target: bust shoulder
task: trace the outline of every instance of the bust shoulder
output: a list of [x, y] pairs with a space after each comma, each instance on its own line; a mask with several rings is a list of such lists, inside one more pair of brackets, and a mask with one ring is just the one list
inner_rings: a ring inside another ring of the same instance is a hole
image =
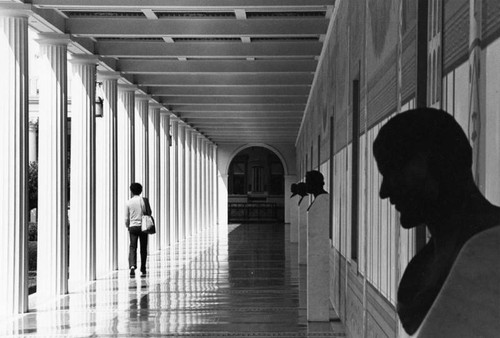
[[475, 336], [497, 336], [500, 332], [500, 259], [500, 226], [496, 226], [478, 233], [468, 240], [460, 251], [442, 288], [415, 336], [422, 337], [431, 337], [438, 336], [442, 337]]

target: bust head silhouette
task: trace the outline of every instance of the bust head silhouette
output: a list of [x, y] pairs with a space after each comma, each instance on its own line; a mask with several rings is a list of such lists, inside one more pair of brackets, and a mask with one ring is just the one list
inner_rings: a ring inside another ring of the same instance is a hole
[[298, 188], [296, 183], [292, 183], [290, 189], [292, 194], [291, 197], [293, 197], [297, 195], [298, 193]]
[[327, 192], [323, 189], [324, 183], [324, 178], [322, 174], [318, 171], [310, 171], [306, 173], [306, 181], [307, 193], [313, 194], [315, 198], [316, 197], [321, 194], [325, 194]]
[[420, 108], [401, 113], [390, 119], [380, 130], [373, 144], [373, 150], [379, 171], [383, 177], [379, 193], [381, 199], [389, 199], [399, 212], [401, 227], [412, 228], [424, 223], [432, 236], [410, 262], [405, 270], [399, 285], [397, 311], [403, 326], [410, 335], [416, 332], [438, 295], [461, 249], [467, 241], [477, 233], [500, 224], [500, 209], [487, 201], [475, 184], [472, 173], [472, 149], [463, 130], [453, 117], [444, 111], [430, 108]]
[[383, 179], [380, 189], [380, 199], [388, 198], [401, 215], [401, 225], [406, 228], [411, 228], [423, 223], [427, 224], [434, 218], [456, 206], [456, 199], [464, 194], [462, 190], [468, 188], [473, 183], [471, 170], [472, 158], [472, 149], [463, 130], [453, 117], [444, 111], [430, 108], [420, 108], [399, 114], [394, 117], [381, 128], [373, 146], [374, 156]]

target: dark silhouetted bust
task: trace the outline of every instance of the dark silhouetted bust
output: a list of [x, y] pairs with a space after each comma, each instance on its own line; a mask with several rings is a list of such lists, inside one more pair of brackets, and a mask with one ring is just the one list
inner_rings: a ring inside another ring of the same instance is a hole
[[298, 194], [298, 187], [297, 183], [292, 183], [290, 189], [292, 194], [290, 198], [292, 198]]
[[312, 194], [313, 194], [315, 198], [319, 195], [323, 194], [327, 194], [323, 187], [324, 185], [324, 178], [322, 174], [318, 171], [310, 171], [306, 173], [306, 181], [307, 193]]
[[[308, 193], [313, 195], [315, 199], [320, 195], [328, 193], [323, 189], [324, 183], [324, 178], [322, 174], [318, 171], [310, 171], [306, 173], [306, 183], [307, 193]], [[310, 210], [311, 206], [314, 204], [314, 200], [309, 207]]]
[[488, 202], [478, 189], [473, 179], [472, 168], [472, 149], [465, 134], [460, 126], [451, 115], [443, 111], [429, 108], [421, 108], [396, 115], [382, 127], [373, 145], [374, 155], [383, 180], [380, 189], [380, 198], [389, 200], [400, 213], [400, 222], [402, 227], [408, 229], [421, 225], [426, 225], [431, 235], [430, 240], [409, 263], [399, 284], [397, 310], [404, 329], [411, 335], [416, 332], [440, 292], [461, 249], [476, 234], [490, 228], [500, 225], [500, 209]]
[[308, 195], [307, 190], [306, 184], [303, 182], [301, 182], [297, 184], [297, 192], [301, 197], [298, 203], [298, 205], [300, 205], [304, 197]]

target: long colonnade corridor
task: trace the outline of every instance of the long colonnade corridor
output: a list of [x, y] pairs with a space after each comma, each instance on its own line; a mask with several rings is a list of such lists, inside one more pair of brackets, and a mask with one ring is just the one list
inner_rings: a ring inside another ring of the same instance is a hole
[[345, 333], [343, 325], [335, 318], [325, 323], [306, 322], [305, 266], [299, 266], [297, 262], [297, 244], [288, 242], [284, 224], [243, 224], [229, 226], [229, 232], [223, 227], [222, 231], [212, 228], [149, 256], [147, 277], [130, 278], [127, 270], [119, 270], [88, 284], [85, 288], [61, 297], [55, 301], [34, 307], [27, 313], [1, 325], [0, 336], [23, 336], [132, 337], [176, 336], [213, 337], [344, 337]]

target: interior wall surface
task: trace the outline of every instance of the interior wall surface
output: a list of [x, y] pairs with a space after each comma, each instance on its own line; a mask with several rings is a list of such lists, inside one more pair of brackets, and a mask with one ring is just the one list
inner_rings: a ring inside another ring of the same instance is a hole
[[[449, 0], [430, 8], [436, 1], [390, 0], [338, 0], [333, 14], [316, 76], [296, 143], [296, 162], [297, 178], [302, 179], [308, 170], [320, 170], [325, 176], [325, 188], [330, 194], [330, 231], [331, 235], [330, 272], [330, 301], [346, 326], [348, 335], [354, 337], [380, 336], [385, 337], [406, 337], [396, 315], [397, 287], [405, 268], [418, 249], [418, 237], [415, 230], [404, 230], [399, 225], [399, 215], [388, 202], [379, 198], [380, 178], [371, 147], [379, 129], [393, 114], [417, 107], [420, 102], [428, 102], [453, 114], [478, 152], [478, 184], [489, 200], [496, 204], [500, 203], [500, 113], [499, 109], [500, 77], [500, 6], [498, 1], [484, 0], [480, 3], [480, 52], [477, 84], [471, 83], [469, 53], [470, 8], [471, 2], [467, 0]], [[472, 121], [471, 103], [475, 94], [479, 100], [477, 119]], [[428, 36], [422, 36], [422, 27], [420, 22], [430, 22], [423, 28]], [[435, 90], [432, 103], [427, 95], [430, 90]], [[473, 131], [479, 138], [475, 145], [471, 138]], [[418, 72], [419, 63], [427, 72]], [[420, 88], [426, 88], [425, 93], [417, 92]], [[428, 53], [426, 58], [422, 58], [421, 52]]]

